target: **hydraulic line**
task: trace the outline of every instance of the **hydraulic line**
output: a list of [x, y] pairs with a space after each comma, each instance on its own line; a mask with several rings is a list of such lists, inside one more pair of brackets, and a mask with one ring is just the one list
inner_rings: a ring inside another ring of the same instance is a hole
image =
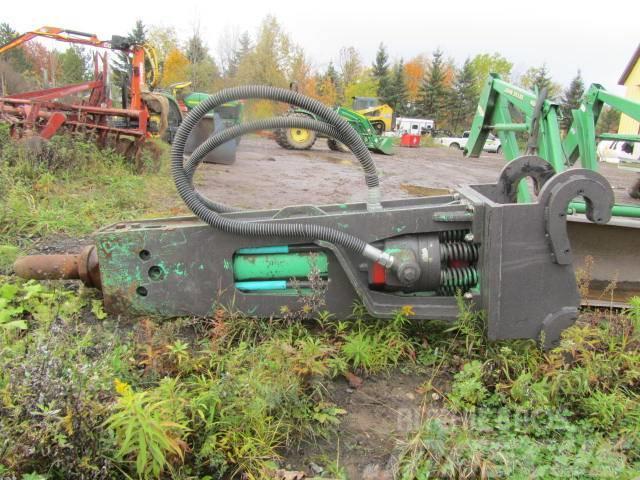
[[[270, 119], [253, 121], [230, 127], [210, 137], [195, 149], [189, 158], [184, 168], [192, 182], [195, 171], [207, 154], [225, 143], [245, 134], [256, 131], [289, 128], [302, 128], [316, 131], [345, 143], [345, 139], [334, 126], [308, 117], [275, 117]], [[213, 201], [196, 192], [197, 197], [209, 208], [220, 213], [237, 211], [237, 209], [227, 205]]]
[[177, 131], [172, 147], [172, 173], [177, 190], [183, 200], [193, 213], [206, 223], [223, 231], [249, 237], [291, 237], [306, 240], [322, 240], [352, 250], [388, 268], [393, 265], [393, 257], [377, 248], [350, 234], [326, 226], [300, 223], [286, 224], [270, 222], [249, 222], [227, 218], [219, 214], [216, 207], [224, 206], [212, 202], [208, 205], [196, 191], [192, 183], [193, 172], [207, 151], [209, 145], [219, 145], [241, 134], [239, 128], [223, 137], [225, 130], [211, 137], [193, 153], [186, 169], [184, 163], [184, 147], [190, 132], [204, 115], [218, 106], [233, 100], [248, 99], [265, 99], [288, 103], [309, 111], [325, 121], [328, 126], [336, 128], [333, 134], [353, 152], [360, 162], [365, 172], [365, 181], [369, 189], [368, 208], [372, 210], [380, 210], [379, 182], [375, 165], [367, 148], [357, 132], [343, 119], [337, 113], [315, 100], [292, 91], [268, 86], [243, 86], [223, 90], [211, 96], [202, 102], [188, 114]]

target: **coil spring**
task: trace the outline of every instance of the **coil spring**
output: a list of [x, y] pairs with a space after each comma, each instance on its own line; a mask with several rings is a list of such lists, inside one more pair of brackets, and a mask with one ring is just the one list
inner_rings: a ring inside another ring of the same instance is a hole
[[467, 267], [447, 268], [441, 270], [440, 281], [440, 286], [438, 291], [440, 295], [445, 295], [450, 296], [455, 294], [457, 290], [466, 291], [478, 283], [478, 272], [476, 267], [472, 266]]
[[440, 242], [449, 242], [464, 241], [465, 234], [469, 233], [469, 230], [448, 230], [439, 232], [439, 238]]
[[472, 263], [477, 261], [479, 256], [479, 250], [478, 245], [464, 242], [450, 242], [448, 243], [440, 243], [440, 254], [441, 262], [446, 263], [452, 260], [459, 260]]

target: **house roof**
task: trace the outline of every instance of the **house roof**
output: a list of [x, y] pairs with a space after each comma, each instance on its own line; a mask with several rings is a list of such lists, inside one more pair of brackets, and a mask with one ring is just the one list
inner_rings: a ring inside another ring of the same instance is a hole
[[640, 59], [640, 43], [635, 51], [635, 52], [625, 68], [623, 73], [618, 82], [619, 85], [624, 85], [627, 79], [631, 73], [633, 69]]

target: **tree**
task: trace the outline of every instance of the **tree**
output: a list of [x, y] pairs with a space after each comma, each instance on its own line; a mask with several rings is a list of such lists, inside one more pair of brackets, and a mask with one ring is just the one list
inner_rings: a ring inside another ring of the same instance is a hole
[[[174, 77], [173, 72], [167, 71], [167, 66], [166, 64], [169, 53], [178, 49], [179, 44], [177, 34], [174, 28], [154, 25], [149, 27], [148, 32], [148, 42], [156, 51], [158, 58], [158, 65], [160, 76], [160, 83], [164, 85], [168, 84], [164, 79], [165, 71], [170, 76]], [[186, 77], [179, 80], [185, 81]]]
[[[112, 64], [112, 70], [114, 82], [117, 85], [121, 85], [125, 78], [129, 78], [129, 73], [131, 69], [131, 59], [129, 53], [125, 52], [118, 52]], [[131, 44], [142, 45], [147, 42], [146, 28], [141, 20], [137, 19], [134, 27], [127, 37], [127, 39]], [[150, 66], [145, 61], [145, 67], [147, 70]]]
[[420, 90], [418, 110], [422, 115], [435, 121], [437, 126], [443, 118], [444, 110], [447, 101], [448, 93], [445, 83], [445, 67], [442, 50], [438, 49], [433, 54], [433, 58], [430, 66], [426, 74]]
[[348, 47], [341, 47], [339, 54], [339, 62], [338, 62], [343, 82], [345, 86], [349, 85], [356, 81], [360, 76], [363, 69], [362, 62], [359, 53], [352, 45]]
[[377, 96], [378, 86], [377, 80], [374, 78], [369, 69], [363, 69], [362, 74], [351, 83], [345, 86], [344, 101], [343, 105], [351, 106], [353, 96], [354, 97], [373, 97]]
[[596, 134], [599, 135], [603, 133], [616, 133], [619, 125], [621, 113], [618, 111], [606, 105], [602, 108], [596, 127]]
[[89, 78], [89, 70], [88, 66], [89, 60], [87, 55], [81, 47], [77, 45], [72, 45], [64, 52], [58, 55], [58, 67], [60, 71], [59, 80], [59, 84], [71, 84], [83, 82]]
[[478, 93], [475, 73], [470, 59], [467, 57], [463, 65], [457, 73], [454, 82], [451, 94], [450, 113], [451, 111], [451, 127], [453, 131], [457, 131], [459, 126], [467, 127], [471, 122], [478, 100]]
[[553, 82], [547, 68], [546, 63], [539, 67], [530, 67], [521, 78], [520, 82], [523, 87], [540, 93], [543, 88], [548, 88], [547, 98], [552, 99], [560, 93], [561, 88], [557, 83]]
[[475, 87], [478, 92], [481, 91], [490, 73], [494, 73], [499, 74], [502, 79], [509, 80], [513, 66], [511, 62], [498, 53], [489, 54], [485, 53], [483, 54], [478, 54], [471, 60], [470, 65], [474, 75], [476, 83]]
[[572, 122], [572, 115], [571, 110], [579, 108], [585, 90], [583, 81], [580, 70], [578, 70], [577, 75], [572, 80], [569, 86], [565, 91], [561, 101], [561, 110], [563, 117], [561, 125], [564, 130], [568, 130]]
[[172, 84], [185, 81], [190, 78], [190, 65], [187, 58], [177, 47], [169, 51], [164, 62], [163, 75], [162, 73], [161, 84], [163, 87], [167, 87]]
[[188, 70], [188, 79], [192, 82], [191, 89], [198, 91], [210, 91], [215, 89], [215, 82], [220, 78], [220, 73], [214, 60], [209, 53], [209, 49], [202, 36], [200, 30], [199, 25], [195, 25], [191, 35], [187, 41], [185, 51], [185, 55], [189, 63]]
[[237, 77], [239, 82], [247, 84], [253, 83], [264, 84], [281, 87], [287, 87], [293, 59], [291, 54], [295, 49], [287, 34], [283, 32], [281, 27], [275, 17], [268, 15], [260, 25], [254, 48], [245, 54], [239, 64]]
[[418, 100], [420, 87], [424, 79], [426, 70], [426, 59], [422, 56], [417, 56], [404, 65], [408, 97], [409, 102], [413, 104]]
[[405, 72], [403, 59], [402, 59], [393, 67], [393, 74], [391, 77], [389, 90], [390, 94], [386, 102], [395, 110], [398, 115], [404, 115], [407, 110], [407, 105], [408, 95], [405, 76]]
[[378, 84], [377, 96], [379, 97], [383, 103], [388, 103], [388, 99], [390, 95], [389, 87], [391, 82], [389, 74], [389, 70], [388, 55], [385, 47], [383, 43], [380, 43], [376, 56], [374, 64], [372, 66], [372, 75], [376, 80]]
[[[27, 58], [23, 47], [18, 47], [10, 50], [4, 54], [2, 60], [10, 64], [13, 69], [18, 73], [23, 73], [32, 69], [33, 67], [29, 62]], [[4, 22], [0, 24], [0, 45], [4, 45], [10, 42], [20, 35], [8, 23]]]

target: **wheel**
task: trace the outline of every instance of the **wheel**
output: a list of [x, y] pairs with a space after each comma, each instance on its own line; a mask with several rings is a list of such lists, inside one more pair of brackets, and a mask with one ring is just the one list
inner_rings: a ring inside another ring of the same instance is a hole
[[454, 142], [449, 145], [449, 148], [456, 149], [460, 150], [460, 145], [458, 143]]
[[333, 151], [335, 151], [347, 153], [350, 151], [347, 146], [340, 142], [334, 139], [330, 138], [327, 141], [328, 148]]
[[372, 123], [372, 127], [373, 126], [375, 130], [377, 135], [383, 135], [385, 131], [385, 124], [382, 122], [376, 122]]
[[[292, 128], [290, 129], [280, 129], [276, 131], [276, 142], [282, 147], [287, 149], [302, 150], [306, 150], [311, 148], [317, 139], [317, 135], [315, 131], [299, 128]], [[295, 117], [308, 117], [308, 115], [301, 113], [291, 113], [285, 115]]]
[[499, 146], [498, 147], [496, 150], [496, 154], [501, 154], [502, 150], [502, 148], [503, 147]]

